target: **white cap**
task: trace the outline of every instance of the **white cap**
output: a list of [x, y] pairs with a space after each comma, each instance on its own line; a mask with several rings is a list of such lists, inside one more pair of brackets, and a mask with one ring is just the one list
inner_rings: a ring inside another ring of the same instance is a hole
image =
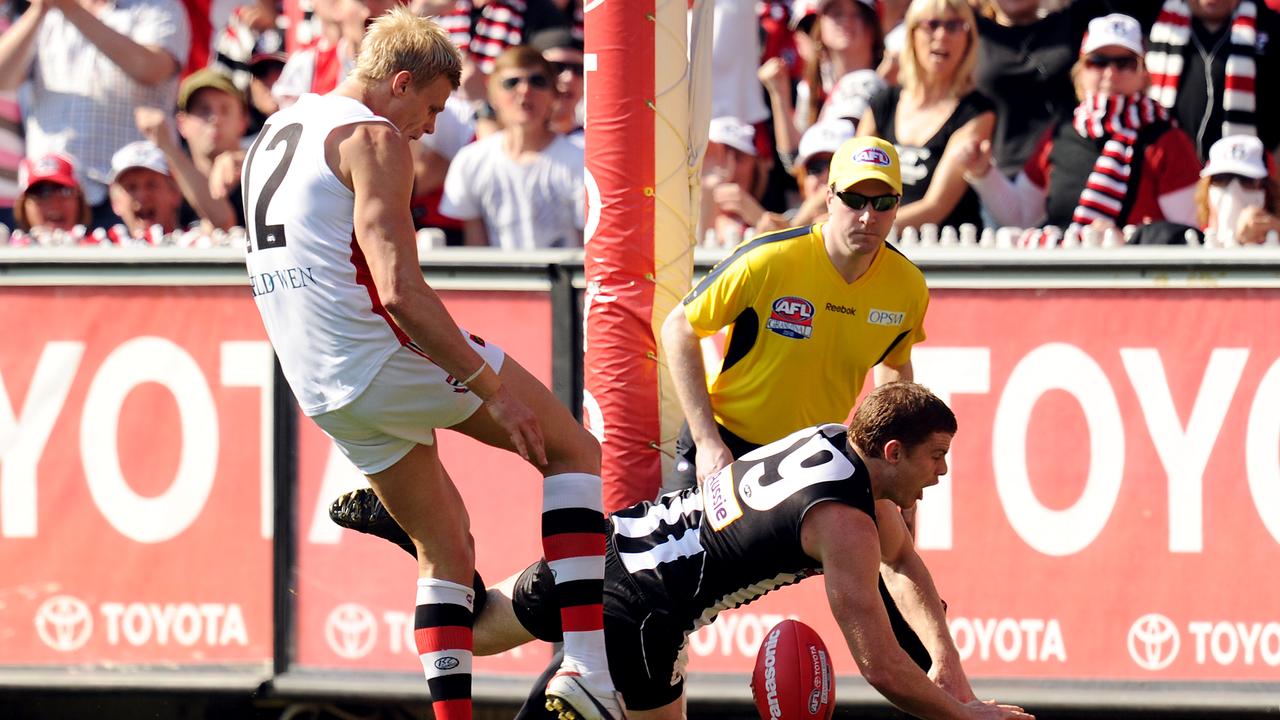
[[1208, 163], [1201, 172], [1201, 178], [1221, 174], [1233, 174], [1256, 179], [1261, 179], [1269, 175], [1264, 158], [1264, 148], [1260, 138], [1243, 135], [1234, 135], [1221, 138], [1210, 147]]
[[713, 118], [710, 122], [708, 140], [731, 147], [752, 156], [756, 156], [757, 152], [754, 144], [755, 134], [755, 129], [737, 118], [729, 116]]
[[1115, 13], [1090, 20], [1080, 53], [1084, 55], [1108, 46], [1120, 46], [1139, 56], [1145, 55], [1144, 38], [1139, 22], [1130, 16]]
[[162, 152], [153, 142], [142, 140], [130, 143], [121, 148], [112, 156], [110, 177], [108, 181], [113, 183], [124, 171], [135, 168], [145, 168], [168, 176], [170, 174], [167, 162]]
[[871, 99], [886, 87], [886, 83], [874, 69], [864, 69], [847, 73], [838, 80], [822, 109], [821, 115], [822, 119], [849, 118], [860, 120], [865, 112]]
[[846, 120], [837, 118], [816, 123], [806, 130], [799, 143], [796, 162], [796, 166], [800, 166], [812, 156], [822, 153], [834, 154], [845, 141], [854, 137], [855, 131], [852, 123]]

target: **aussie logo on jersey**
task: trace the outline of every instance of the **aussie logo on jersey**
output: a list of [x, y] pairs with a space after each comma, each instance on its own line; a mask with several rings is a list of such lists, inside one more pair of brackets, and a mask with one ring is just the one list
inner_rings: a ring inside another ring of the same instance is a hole
[[785, 296], [777, 299], [773, 302], [770, 316], [765, 325], [767, 329], [782, 336], [797, 339], [806, 339], [812, 336], [812, 322], [814, 314], [814, 305], [805, 299], [795, 296]]

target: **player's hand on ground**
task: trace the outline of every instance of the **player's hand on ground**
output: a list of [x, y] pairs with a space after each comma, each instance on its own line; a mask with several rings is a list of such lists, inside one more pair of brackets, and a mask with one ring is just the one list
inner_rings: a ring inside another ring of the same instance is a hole
[[695, 459], [695, 466], [697, 478], [699, 485], [706, 479], [733, 462], [734, 458], [725, 444], [718, 439], [702, 444], [698, 444]]
[[493, 396], [484, 402], [484, 408], [490, 415], [507, 433], [516, 452], [524, 458], [539, 467], [547, 465], [544, 438], [537, 418], [531, 410], [503, 385]]
[[1008, 718], [1012, 720], [1034, 720], [1034, 715], [1026, 712], [1023, 708], [1013, 705], [1000, 704], [993, 700], [984, 701], [974, 700], [965, 704], [971, 711], [971, 717], [982, 719], [997, 719]]

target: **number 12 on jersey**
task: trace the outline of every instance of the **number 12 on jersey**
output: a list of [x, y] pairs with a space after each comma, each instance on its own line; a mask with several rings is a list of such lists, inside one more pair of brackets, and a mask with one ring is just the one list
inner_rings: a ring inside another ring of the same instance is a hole
[[[246, 218], [252, 218], [247, 239], [247, 251], [262, 250], [286, 246], [286, 236], [283, 224], [268, 225], [266, 221], [268, 209], [293, 159], [303, 128], [300, 123], [292, 123], [272, 135], [272, 128], [269, 124], [264, 127], [246, 155], [242, 185], [242, 201]], [[283, 154], [255, 199], [250, 197], [250, 180], [253, 176], [253, 164], [259, 149], [270, 135], [270, 141], [266, 143], [266, 149], [269, 153], [283, 142], [285, 146]]]

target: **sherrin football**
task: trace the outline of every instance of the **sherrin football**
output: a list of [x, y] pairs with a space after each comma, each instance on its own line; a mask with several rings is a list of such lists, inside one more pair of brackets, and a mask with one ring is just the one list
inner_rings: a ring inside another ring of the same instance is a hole
[[762, 720], [827, 720], [833, 716], [835, 702], [834, 689], [835, 682], [828, 651], [820, 636], [810, 627], [796, 620], [787, 619], [774, 626], [766, 635], [758, 652], [751, 682], [752, 695]]

